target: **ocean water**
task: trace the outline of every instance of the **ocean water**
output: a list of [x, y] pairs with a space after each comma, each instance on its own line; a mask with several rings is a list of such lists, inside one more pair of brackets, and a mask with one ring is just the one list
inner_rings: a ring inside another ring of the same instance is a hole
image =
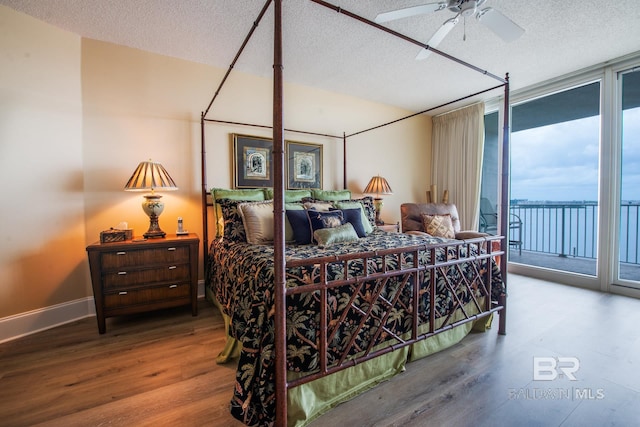
[[[598, 224], [598, 207], [597, 202], [574, 201], [568, 202], [547, 202], [513, 201], [511, 207], [511, 213], [518, 215], [522, 222], [522, 228], [512, 230], [510, 239], [522, 241], [524, 250], [588, 258], [596, 258], [597, 254]], [[639, 231], [640, 215], [640, 202], [634, 201], [625, 201], [621, 204], [620, 229], [620, 261], [635, 264], [640, 263]]]

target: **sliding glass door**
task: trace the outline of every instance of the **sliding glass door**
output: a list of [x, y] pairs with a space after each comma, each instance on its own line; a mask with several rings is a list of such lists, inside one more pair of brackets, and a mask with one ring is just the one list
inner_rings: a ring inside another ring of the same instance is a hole
[[600, 126], [600, 81], [540, 97], [512, 107], [511, 161], [511, 205], [512, 221], [519, 221], [517, 233], [513, 230], [510, 242], [518, 241], [520, 251], [510, 251], [510, 261], [522, 264], [594, 276], [597, 272], [598, 212]]
[[620, 220], [618, 278], [620, 279], [634, 282], [631, 286], [640, 287], [640, 249], [639, 245], [640, 199], [640, 71], [621, 73], [620, 77], [621, 81], [621, 157]]

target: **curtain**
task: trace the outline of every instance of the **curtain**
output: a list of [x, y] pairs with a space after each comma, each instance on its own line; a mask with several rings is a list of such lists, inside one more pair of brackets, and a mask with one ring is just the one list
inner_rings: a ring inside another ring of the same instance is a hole
[[439, 193], [433, 196], [439, 203], [444, 189], [449, 191], [449, 202], [455, 204], [459, 212], [462, 230], [476, 229], [479, 221], [479, 206], [484, 138], [484, 103], [479, 103], [470, 106], [434, 117], [432, 129], [432, 185], [436, 185]]

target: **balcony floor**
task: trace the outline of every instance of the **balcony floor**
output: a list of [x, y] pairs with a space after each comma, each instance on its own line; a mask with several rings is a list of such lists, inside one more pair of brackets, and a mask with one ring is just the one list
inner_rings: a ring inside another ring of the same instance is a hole
[[[595, 276], [596, 274], [596, 260], [592, 259], [575, 257], [564, 257], [554, 254], [541, 253], [522, 250], [521, 256], [515, 249], [510, 249], [509, 256], [509, 261], [511, 262], [534, 266]], [[620, 272], [621, 278], [628, 280], [640, 281], [640, 265], [636, 264], [622, 264]]]

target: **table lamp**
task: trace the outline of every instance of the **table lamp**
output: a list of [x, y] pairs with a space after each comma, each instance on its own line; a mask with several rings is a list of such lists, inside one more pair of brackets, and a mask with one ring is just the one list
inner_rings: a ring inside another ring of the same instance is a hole
[[159, 228], [158, 218], [164, 209], [164, 203], [160, 200], [162, 196], [155, 193], [156, 190], [171, 191], [179, 189], [175, 183], [163, 166], [159, 163], [150, 160], [140, 163], [124, 187], [125, 191], [150, 191], [149, 194], [144, 195], [145, 199], [142, 204], [143, 211], [151, 218], [149, 228], [144, 235], [145, 238], [162, 238], [167, 234]]

